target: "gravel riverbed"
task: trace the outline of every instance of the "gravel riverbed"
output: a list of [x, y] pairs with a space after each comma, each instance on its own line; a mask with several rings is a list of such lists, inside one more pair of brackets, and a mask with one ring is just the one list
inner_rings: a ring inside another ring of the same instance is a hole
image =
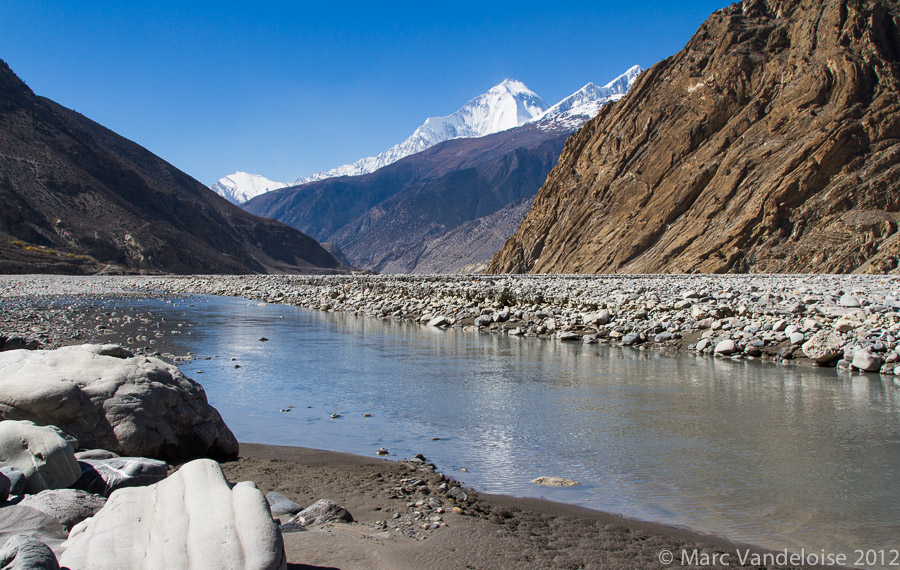
[[[73, 276], [0, 276], [0, 302], [3, 308], [3, 335], [34, 338], [48, 347], [66, 343], [66, 338], [91, 336], [103, 322], [80, 331], [70, 317], [68, 326], [59, 319], [78, 312], [55, 305], [58, 315], [44, 314], [42, 322], [35, 324], [37, 301], [50, 308], [54, 299], [95, 299], [202, 294], [236, 296], [263, 302], [289, 304], [316, 310], [345, 312], [367, 317], [416, 321], [424, 326], [471, 328], [494, 334], [536, 336], [557, 342], [614, 343], [643, 349], [682, 350], [731, 358], [763, 358], [783, 363], [800, 362], [894, 375], [900, 372], [900, 278], [893, 276], [848, 275], [764, 275], [516, 276], [125, 276], [77, 277]], [[128, 322], [158, 328], [147, 316], [137, 315]]]

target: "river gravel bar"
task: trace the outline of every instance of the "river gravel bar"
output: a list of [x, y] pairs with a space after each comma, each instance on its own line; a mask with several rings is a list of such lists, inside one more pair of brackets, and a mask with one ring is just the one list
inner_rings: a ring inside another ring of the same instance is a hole
[[[679, 350], [730, 358], [763, 358], [781, 363], [800, 362], [892, 375], [900, 373], [900, 276], [862, 275], [751, 275], [736, 275], [508, 276], [290, 276], [280, 275], [104, 276], [82, 277], [36, 275], [0, 277], [0, 300], [6, 313], [28, 302], [66, 298], [97, 299], [203, 294], [241, 297], [261, 302], [295, 305], [315, 310], [349, 313], [374, 318], [416, 321], [424, 326], [475, 329], [488, 333], [542, 337], [558, 342], [611, 343], [643, 349]], [[47, 337], [42, 342], [53, 346], [59, 340]]]

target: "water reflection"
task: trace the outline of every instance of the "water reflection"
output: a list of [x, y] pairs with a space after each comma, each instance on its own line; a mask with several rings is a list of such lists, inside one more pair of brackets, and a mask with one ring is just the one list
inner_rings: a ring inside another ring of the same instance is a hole
[[[450, 474], [484, 490], [565, 501], [645, 519], [684, 526], [774, 548], [852, 551], [857, 548], [891, 548], [900, 531], [900, 487], [894, 481], [900, 462], [899, 389], [891, 380], [818, 369], [435, 329], [405, 323], [250, 304], [243, 300], [202, 298], [192, 307], [178, 306], [159, 309], [184, 312], [195, 321], [190, 350], [217, 358], [192, 362], [184, 371], [200, 380], [240, 440], [327, 448], [370, 455], [381, 445], [402, 457], [422, 452]], [[546, 489], [527, 482], [540, 475], [570, 476], [584, 485], [566, 489]], [[295, 405], [290, 414], [278, 411]]]

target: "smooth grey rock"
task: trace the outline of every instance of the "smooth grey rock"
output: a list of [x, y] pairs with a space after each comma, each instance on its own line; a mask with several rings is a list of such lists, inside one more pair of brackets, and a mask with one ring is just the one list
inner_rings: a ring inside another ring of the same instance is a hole
[[664, 332], [659, 333], [654, 336], [654, 342], [659, 343], [665, 342], [670, 340], [675, 337], [672, 333], [664, 331]]
[[27, 482], [24, 473], [16, 467], [10, 466], [4, 466], [0, 467], [0, 471], [10, 482], [10, 486], [9, 495], [24, 495]]
[[94, 459], [100, 460], [121, 457], [117, 454], [106, 450], [98, 449], [94, 449], [92, 450], [87, 450], [76, 452], [75, 456], [77, 460]]
[[114, 491], [120, 488], [151, 485], [165, 479], [168, 469], [166, 462], [147, 458], [119, 457], [107, 459], [87, 459], [79, 461], [82, 471], [81, 477], [72, 485], [75, 488], [107, 497]]
[[726, 340], [719, 341], [716, 345], [714, 351], [715, 354], [730, 355], [737, 351], [737, 347], [734, 341], [730, 339], [724, 339]]
[[329, 522], [353, 522], [353, 517], [345, 508], [334, 502], [326, 499], [320, 499], [296, 515], [291, 521], [300, 523], [305, 527], [325, 524]]
[[789, 335], [789, 340], [792, 345], [797, 345], [803, 343], [805, 338], [802, 332], [794, 332]]
[[29, 419], [44, 425], [52, 424], [75, 436], [84, 447], [106, 449], [121, 455], [181, 460], [202, 456], [221, 458], [236, 458], [238, 448], [236, 440], [215, 409], [209, 405], [202, 387], [182, 374], [177, 368], [153, 357], [131, 357], [127, 351], [117, 345], [80, 345], [45, 351], [17, 351], [0, 353], [0, 417], [7, 419]]
[[807, 357], [819, 363], [824, 363], [832, 361], [842, 356], [844, 342], [841, 336], [832, 330], [822, 329], [812, 335], [809, 340], [802, 344], [801, 349]]
[[746, 346], [744, 350], [744, 354], [748, 356], [755, 357], [759, 357], [762, 355], [762, 351], [760, 347], [751, 344]]
[[27, 495], [18, 505], [36, 509], [58, 520], [65, 530], [69, 531], [78, 523], [94, 515], [107, 503], [104, 497], [76, 489], [54, 489], [43, 491], [34, 495]]
[[481, 315], [475, 318], [474, 325], [483, 327], [491, 325], [493, 322], [493, 318], [489, 315]]
[[0, 567], [4, 570], [59, 570], [59, 565], [55, 555], [49, 546], [37, 539], [27, 535], [20, 534], [9, 537], [0, 550]]
[[276, 517], [280, 515], [294, 515], [303, 510], [302, 506], [292, 501], [282, 494], [274, 491], [266, 494], [266, 499], [269, 505], [272, 515]]
[[582, 338], [577, 333], [570, 331], [563, 331], [557, 334], [557, 339], [561, 341], [572, 341], [579, 340]]
[[281, 533], [270, 512], [264, 496], [253, 483], [245, 482], [229, 485], [219, 465], [207, 458], [188, 462], [168, 478], [154, 485], [121, 489], [112, 495], [104, 508], [93, 517], [75, 527], [64, 545], [66, 549], [61, 558], [60, 564], [74, 570], [115, 570], [124, 568], [217, 569], [227, 570], [250, 569], [267, 570], [286, 569], [286, 562]]
[[[36, 493], [48, 489], [65, 488], [74, 483], [82, 474], [70, 445], [53, 428], [38, 426], [30, 421], [20, 421], [6, 420], [0, 422], [0, 464], [15, 467], [21, 471], [25, 478], [25, 493]], [[2, 354], [17, 354], [14, 352]]]
[[839, 304], [841, 307], [852, 308], [857, 308], [861, 307], [861, 303], [856, 297], [849, 295], [844, 295], [839, 299]]
[[446, 327], [450, 325], [449, 321], [446, 316], [438, 315], [429, 320], [427, 324], [432, 327]]
[[707, 339], [704, 338], [699, 341], [696, 345], [695, 349], [697, 352], [701, 352], [708, 348], [710, 346], [711, 342]]
[[639, 333], [628, 333], [622, 338], [622, 342], [624, 346], [630, 346], [641, 343], [641, 338]]
[[882, 359], [878, 356], [866, 350], [856, 350], [853, 357], [852, 364], [853, 367], [859, 370], [867, 372], [878, 372], [883, 364]]
[[38, 510], [12, 503], [0, 507], [0, 545], [10, 537], [19, 534], [32, 536], [51, 547], [58, 556], [62, 552], [61, 544], [67, 537], [67, 533], [60, 523], [55, 519]]

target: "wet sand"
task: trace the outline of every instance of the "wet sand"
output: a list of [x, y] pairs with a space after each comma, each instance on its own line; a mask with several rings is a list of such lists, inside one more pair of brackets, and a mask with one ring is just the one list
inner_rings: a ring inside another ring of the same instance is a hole
[[[524, 499], [466, 491], [467, 501], [452, 500], [438, 489], [442, 477], [416, 464], [303, 448], [241, 443], [240, 460], [222, 465], [230, 481], [253, 480], [264, 492], [277, 491], [303, 506], [323, 498], [333, 499], [350, 511], [356, 522], [350, 524], [334, 523], [305, 532], [288, 533], [284, 535], [290, 569], [450, 570], [580, 569], [700, 567], [682, 563], [682, 553], [727, 554], [728, 567], [740, 567], [737, 553], [746, 551], [746, 546], [676, 528], [633, 520], [580, 507], [533, 499]], [[384, 521], [393, 521], [394, 513], [407, 517], [409, 513], [423, 509], [414, 504], [428, 498], [436, 499], [447, 508], [440, 516], [446, 526], [431, 530], [394, 528]], [[429, 491], [406, 495], [395, 492], [410, 478], [423, 478]], [[674, 563], [661, 564], [660, 557], [665, 550], [675, 555]], [[417, 532], [415, 537], [408, 536], [409, 529]], [[454, 505], [463, 512], [453, 512]]]

